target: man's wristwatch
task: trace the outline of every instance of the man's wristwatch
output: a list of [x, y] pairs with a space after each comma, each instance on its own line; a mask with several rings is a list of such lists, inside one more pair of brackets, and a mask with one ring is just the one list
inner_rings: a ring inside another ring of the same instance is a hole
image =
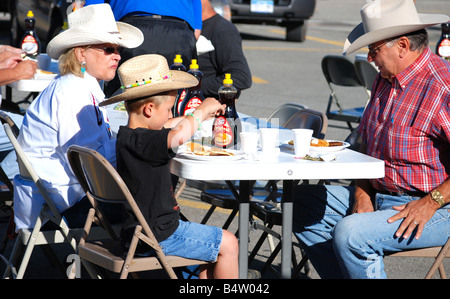
[[438, 203], [441, 207], [445, 205], [445, 202], [442, 195], [439, 191], [435, 189], [430, 193], [431, 199]]

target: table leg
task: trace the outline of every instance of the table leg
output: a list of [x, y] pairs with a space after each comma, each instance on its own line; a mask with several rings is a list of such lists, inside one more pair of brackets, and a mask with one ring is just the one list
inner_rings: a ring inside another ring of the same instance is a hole
[[291, 180], [284, 180], [283, 183], [282, 206], [282, 245], [281, 268], [281, 277], [285, 279], [291, 279], [291, 268], [292, 246], [292, 236], [293, 214], [293, 194], [294, 182]]
[[248, 251], [249, 229], [249, 222], [250, 188], [250, 181], [240, 181], [239, 188], [239, 198], [240, 202], [239, 207], [239, 267], [239, 279], [246, 279], [248, 276]]

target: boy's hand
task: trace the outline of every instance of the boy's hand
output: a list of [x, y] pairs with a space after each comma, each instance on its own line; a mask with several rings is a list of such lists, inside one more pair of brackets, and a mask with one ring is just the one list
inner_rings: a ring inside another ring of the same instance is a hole
[[214, 98], [206, 98], [202, 103], [201, 105], [197, 107], [195, 111], [195, 115], [201, 119], [203, 121], [215, 116], [217, 116], [224, 113], [225, 111], [226, 105], [224, 104], [220, 104], [220, 102]]

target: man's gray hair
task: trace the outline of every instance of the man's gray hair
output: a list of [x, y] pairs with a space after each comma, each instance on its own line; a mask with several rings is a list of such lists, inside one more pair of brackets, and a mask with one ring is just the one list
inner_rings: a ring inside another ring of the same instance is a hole
[[388, 47], [392, 47], [397, 40], [401, 37], [404, 36], [408, 38], [410, 42], [410, 50], [413, 51], [418, 51], [416, 50], [423, 51], [428, 45], [429, 41], [427, 31], [424, 29], [420, 29], [422, 30], [415, 31], [404, 35], [398, 36], [392, 39], [386, 44]]

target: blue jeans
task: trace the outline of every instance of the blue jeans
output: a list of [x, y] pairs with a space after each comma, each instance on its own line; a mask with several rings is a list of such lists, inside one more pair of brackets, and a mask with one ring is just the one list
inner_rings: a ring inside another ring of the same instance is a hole
[[442, 246], [450, 236], [450, 205], [445, 206], [437, 211], [427, 223], [421, 236], [417, 241], [414, 233], [407, 239], [395, 237], [395, 233], [401, 223], [401, 219], [389, 225], [387, 219], [399, 212], [392, 209], [394, 205], [398, 206], [419, 198], [408, 196], [393, 196], [377, 193], [375, 201], [375, 212], [356, 214], [351, 214], [354, 197], [354, 188], [341, 186], [302, 185], [298, 187], [294, 201], [294, 232], [318, 274], [323, 278], [387, 278], [384, 270], [383, 257], [385, 253], [434, 246]]

